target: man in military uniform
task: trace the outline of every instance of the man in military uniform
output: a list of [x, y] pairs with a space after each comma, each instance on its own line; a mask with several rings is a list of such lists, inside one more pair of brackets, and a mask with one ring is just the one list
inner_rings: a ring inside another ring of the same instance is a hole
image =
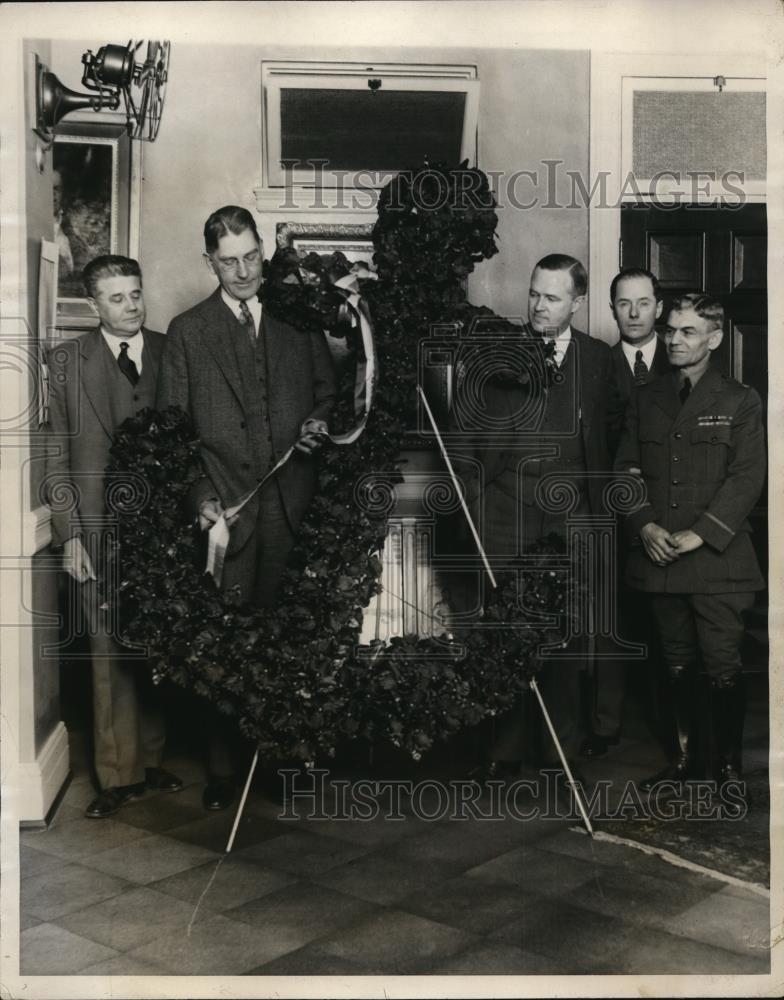
[[744, 709], [740, 644], [744, 631], [743, 616], [764, 584], [752, 545], [748, 517], [760, 495], [764, 483], [766, 462], [761, 400], [756, 392], [710, 366], [711, 353], [721, 344], [724, 315], [721, 303], [703, 293], [688, 293], [673, 300], [664, 335], [673, 372], [637, 389], [630, 402], [626, 429], [616, 459], [615, 470], [641, 474], [648, 493], [644, 502], [628, 516], [628, 527], [637, 544], [631, 550], [626, 573], [627, 584], [652, 594], [652, 607], [670, 680], [677, 741], [677, 755], [663, 771], [640, 783], [646, 792], [664, 780], [678, 782], [702, 776], [696, 757], [693, 693], [699, 659], [710, 676], [713, 729], [722, 785], [739, 782]]

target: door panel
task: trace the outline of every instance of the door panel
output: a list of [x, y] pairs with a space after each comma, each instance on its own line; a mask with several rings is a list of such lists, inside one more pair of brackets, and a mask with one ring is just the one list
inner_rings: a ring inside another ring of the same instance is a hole
[[649, 268], [669, 290], [681, 289], [685, 290], [701, 286], [704, 279], [704, 241], [701, 234], [688, 234], [660, 232], [647, 233], [647, 258], [650, 262]]
[[690, 205], [670, 209], [636, 205], [622, 206], [621, 240], [622, 267], [647, 267], [659, 278], [665, 297], [665, 316], [672, 295], [688, 290], [700, 290], [716, 296], [723, 304], [727, 319], [724, 342], [715, 358], [723, 371], [756, 388], [765, 401], [767, 390], [767, 291], [766, 287], [767, 245], [766, 205], [752, 204], [737, 209]]

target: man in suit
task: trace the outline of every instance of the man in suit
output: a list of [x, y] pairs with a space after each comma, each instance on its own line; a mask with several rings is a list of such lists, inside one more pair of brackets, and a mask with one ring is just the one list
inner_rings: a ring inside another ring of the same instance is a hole
[[[157, 394], [158, 409], [177, 404], [192, 417], [199, 434], [203, 475], [190, 493], [190, 512], [205, 530], [221, 516], [222, 512], [250, 492], [294, 443], [296, 452], [234, 519], [222, 575], [222, 588], [238, 586], [242, 597], [261, 606], [272, 604], [299, 525], [316, 487], [316, 467], [313, 454], [322, 444], [337, 389], [325, 336], [301, 331], [263, 311], [260, 295], [264, 249], [251, 213], [237, 206], [226, 206], [211, 214], [204, 227], [206, 265], [219, 284], [208, 298], [172, 320], [167, 335]], [[207, 809], [227, 808], [235, 795], [234, 767], [224, 738], [212, 738], [204, 803]]]
[[[629, 268], [620, 271], [611, 282], [610, 293], [611, 308], [621, 337], [612, 349], [612, 356], [619, 393], [625, 407], [637, 386], [645, 384], [670, 370], [665, 344], [656, 334], [656, 321], [660, 318], [663, 306], [662, 295], [658, 280], [650, 271], [640, 268]], [[618, 657], [618, 650], [613, 642], [602, 640], [594, 663], [593, 696], [590, 716], [592, 728], [579, 750], [583, 757], [603, 756], [611, 745], [618, 745], [626, 676], [626, 662]], [[620, 588], [618, 594], [620, 631], [622, 638], [638, 642], [649, 639], [650, 628], [648, 607], [636, 592]], [[619, 549], [620, 570], [625, 559]]]
[[619, 390], [626, 405], [636, 385], [645, 384], [659, 375], [668, 373], [670, 369], [665, 343], [657, 336], [656, 322], [661, 316], [663, 305], [661, 289], [656, 276], [650, 271], [640, 268], [629, 268], [620, 271], [611, 282], [610, 293], [611, 308], [620, 334], [620, 340], [611, 348]]
[[121, 423], [142, 408], [152, 406], [164, 337], [143, 327], [145, 312], [140, 267], [134, 259], [106, 254], [91, 261], [82, 273], [87, 294], [101, 321], [97, 330], [58, 345], [49, 353], [49, 424], [54, 446], [48, 452], [46, 481], [52, 513], [52, 544], [63, 548], [64, 568], [78, 586], [78, 598], [88, 627], [92, 662], [95, 768], [101, 792], [85, 811], [88, 818], [106, 818], [149, 787], [175, 792], [183, 786], [181, 780], [160, 767], [164, 742], [163, 719], [149, 697], [149, 679], [139, 661], [128, 659], [116, 642], [102, 591], [110, 536], [108, 531], [105, 472], [114, 433]]
[[762, 492], [766, 462], [761, 400], [755, 390], [723, 375], [709, 363], [722, 338], [724, 314], [720, 302], [697, 291], [674, 299], [664, 332], [669, 360], [675, 371], [640, 388], [630, 405], [627, 426], [615, 463], [617, 470], [641, 475], [647, 489], [647, 500], [627, 517], [630, 534], [638, 542], [629, 554], [626, 583], [651, 595], [653, 611], [670, 680], [676, 731], [676, 754], [664, 770], [641, 783], [642, 790], [653, 790], [660, 781], [680, 782], [702, 776], [695, 739], [695, 700], [693, 694], [698, 663], [702, 662], [710, 678], [714, 736], [719, 766], [719, 780], [723, 786], [740, 783], [741, 751], [744, 711], [742, 668], [739, 649], [744, 630], [743, 616], [764, 584], [750, 538], [748, 516]]
[[[528, 296], [528, 323], [523, 335], [542, 339], [552, 354], [551, 375], [540, 407], [528, 405], [529, 388], [512, 379], [490, 380], [483, 393], [489, 426], [528, 433], [528, 454], [513, 445], [498, 445], [489, 434], [471, 455], [482, 469], [482, 484], [469, 474], [467, 492], [473, 501], [482, 488], [484, 544], [489, 557], [513, 558], [551, 532], [567, 537], [567, 514], [537, 497], [537, 486], [544, 476], [554, 475], [570, 484], [575, 498], [569, 517], [604, 513], [602, 493], [611, 465], [609, 438], [618, 431], [622, 410], [615, 384], [610, 347], [571, 327], [572, 318], [584, 302], [587, 291], [587, 274], [582, 264], [570, 255], [552, 254], [541, 259], [532, 272]], [[589, 656], [587, 636], [583, 627], [569, 644], [569, 658], [547, 657], [542, 674], [541, 689], [567, 757], [575, 755], [583, 728], [580, 704], [580, 671]], [[491, 774], [516, 768], [524, 755], [522, 713], [518, 708], [497, 721], [495, 736], [489, 752]], [[547, 738], [543, 751], [543, 763], [558, 765], [557, 754]]]

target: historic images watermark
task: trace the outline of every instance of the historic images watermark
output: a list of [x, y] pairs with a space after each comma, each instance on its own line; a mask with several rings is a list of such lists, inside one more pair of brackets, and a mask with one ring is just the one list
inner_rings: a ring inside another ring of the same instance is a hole
[[[719, 207], [737, 210], [747, 203], [745, 172], [736, 170], [657, 171], [652, 177], [642, 179], [630, 171], [617, 180], [609, 170], [587, 175], [581, 170], [569, 169], [562, 159], [542, 159], [535, 166], [508, 170], [486, 170], [481, 173], [467, 168], [458, 175], [457, 184], [450, 187], [441, 173], [424, 167], [416, 171], [402, 171], [398, 176], [407, 180], [406, 195], [422, 211], [436, 211], [451, 207], [480, 210], [587, 209], [615, 209], [631, 203], [665, 209]], [[378, 191], [389, 175], [366, 170], [352, 171], [330, 168], [328, 160], [286, 161], [278, 208], [282, 210], [324, 210], [365, 211], [375, 208]], [[404, 208], [394, 200], [400, 197], [401, 188], [395, 183], [389, 187], [387, 209]], [[312, 183], [305, 186], [294, 183], [295, 171], [312, 170]], [[483, 185], [486, 176], [489, 189]]]
[[[479, 781], [468, 779], [435, 780], [387, 779], [342, 779], [332, 777], [330, 770], [285, 768], [278, 771], [283, 781], [283, 804], [279, 819], [371, 822], [377, 820], [402, 822], [411, 819], [428, 822], [448, 821], [518, 821], [580, 819], [574, 792], [559, 769], [542, 769], [532, 778]], [[643, 794], [632, 780], [619, 787], [610, 780], [599, 780], [588, 791], [579, 787], [589, 818], [619, 821], [719, 821], [744, 819], [748, 809], [744, 782], [720, 784], [710, 780], [676, 782], [662, 781], [648, 794]]]

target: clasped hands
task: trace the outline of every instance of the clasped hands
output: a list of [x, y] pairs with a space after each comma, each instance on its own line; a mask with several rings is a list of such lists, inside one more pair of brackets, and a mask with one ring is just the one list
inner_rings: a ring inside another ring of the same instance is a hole
[[641, 529], [640, 536], [648, 556], [655, 564], [662, 566], [672, 563], [682, 555], [698, 548], [704, 544], [703, 539], [691, 529], [681, 530], [671, 533], [654, 522], [650, 522]]

